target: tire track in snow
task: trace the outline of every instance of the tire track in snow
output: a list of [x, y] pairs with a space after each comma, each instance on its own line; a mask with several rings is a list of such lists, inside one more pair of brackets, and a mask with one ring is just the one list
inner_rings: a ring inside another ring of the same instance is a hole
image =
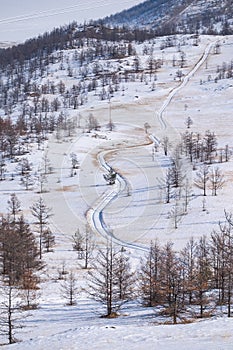
[[163, 117], [163, 114], [166, 108], [168, 107], [172, 100], [175, 95], [182, 89], [186, 86], [190, 79], [191, 78], [193, 77], [197, 70], [201, 67], [208, 57], [213, 46], [216, 41], [215, 41], [213, 42], [212, 42], [207, 45], [203, 54], [199, 60], [195, 65], [191, 71], [186, 75], [180, 85], [172, 90], [170, 92], [163, 104], [157, 113], [157, 116], [159, 120], [161, 126], [164, 131], [167, 127], [167, 125]]
[[[144, 246], [135, 243], [131, 243], [120, 239], [114, 236], [114, 235], [104, 221], [103, 216], [103, 212], [105, 208], [118, 198], [121, 192], [122, 193], [127, 189], [128, 183], [126, 179], [118, 173], [117, 173], [115, 186], [114, 184], [111, 189], [104, 193], [103, 194], [94, 205], [94, 206], [87, 211], [86, 217], [89, 224], [94, 232], [102, 236], [107, 239], [111, 238], [113, 242], [124, 247], [137, 250], [148, 252], [148, 248]], [[108, 153], [114, 152], [119, 149], [115, 149], [113, 150], [109, 150], [99, 153], [98, 158], [99, 163], [101, 167], [108, 171], [111, 169], [111, 166], [106, 162], [105, 157]], [[149, 144], [142, 144], [144, 145], [130, 146], [125, 148], [130, 148], [135, 147], [135, 148], [148, 145]]]

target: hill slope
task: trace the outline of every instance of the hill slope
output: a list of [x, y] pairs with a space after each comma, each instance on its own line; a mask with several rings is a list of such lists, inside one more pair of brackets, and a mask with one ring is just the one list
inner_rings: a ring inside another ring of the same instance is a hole
[[205, 1], [201, 0], [148, 0], [136, 6], [112, 16], [105, 18], [103, 22], [113, 25], [120, 25], [147, 27], [155, 29], [161, 34], [166, 33], [191, 33], [196, 32], [206, 34], [227, 34], [232, 33], [233, 27], [233, 3], [229, 0], [224, 0], [220, 2], [215, 0], [209, 0]]

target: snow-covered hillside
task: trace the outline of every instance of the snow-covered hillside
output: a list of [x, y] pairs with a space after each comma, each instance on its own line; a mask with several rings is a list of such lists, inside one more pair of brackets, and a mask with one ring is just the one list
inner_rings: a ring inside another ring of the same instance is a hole
[[233, 14], [232, 2], [227, 0], [222, 1], [210, 0], [206, 1], [200, 0], [148, 0], [129, 9], [113, 15], [104, 19], [105, 22], [111, 25], [123, 25], [133, 27], [142, 27], [155, 29], [160, 35], [172, 33], [191, 33], [214, 34], [232, 34]]
[[[158, 239], [162, 245], [171, 240], [178, 252], [192, 236], [197, 240], [204, 234], [209, 238], [212, 232], [224, 218], [224, 209], [232, 213], [232, 184], [233, 162], [231, 156], [233, 147], [232, 124], [232, 58], [233, 36], [180, 36], [156, 38], [145, 43], [120, 44], [117, 53], [119, 57], [109, 59], [103, 56], [104, 52], [116, 54], [116, 44], [97, 41], [83, 40], [81, 45], [71, 49], [54, 52], [42, 75], [38, 73], [40, 68], [25, 70], [24, 74], [30, 81], [30, 90], [27, 94], [19, 87], [18, 103], [9, 104], [15, 97], [5, 92], [9, 99], [8, 109], [3, 105], [0, 116], [7, 119], [7, 112], [15, 122], [26, 110], [27, 119], [34, 117], [33, 121], [49, 120], [57, 123], [55, 129], [43, 143], [36, 139], [27, 146], [22, 137], [22, 147], [28, 147], [26, 154], [32, 166], [31, 174], [34, 180], [30, 190], [23, 189], [17, 167], [19, 158], [6, 159], [5, 180], [0, 182], [1, 197], [0, 210], [2, 214], [7, 213], [9, 194], [17, 193], [24, 215], [32, 223], [30, 207], [41, 195], [54, 214], [50, 219], [50, 227], [55, 234], [56, 242], [53, 252], [42, 254], [47, 265], [41, 276], [41, 289], [38, 298], [39, 308], [33, 311], [23, 322], [26, 328], [17, 332], [17, 337], [21, 342], [3, 348], [40, 350], [50, 347], [55, 350], [62, 349], [145, 349], [184, 349], [227, 350], [232, 348], [232, 321], [226, 317], [226, 306], [218, 306], [211, 319], [197, 320], [190, 324], [165, 325], [166, 319], [158, 315], [157, 308], [143, 308], [138, 298], [125, 305], [116, 319], [99, 318], [104, 312], [101, 305], [92, 301], [87, 294], [87, 273], [72, 246], [72, 237], [78, 228], [83, 231], [87, 221], [95, 234], [97, 248], [105, 246], [107, 236], [112, 236], [115, 244], [124, 247], [134, 269], [137, 269], [152, 240]], [[218, 188], [218, 196], [212, 195], [212, 189], [208, 187], [207, 196], [203, 196], [202, 189], [194, 184], [202, 160], [190, 163], [187, 154], [182, 156], [182, 170], [191, 188], [183, 186], [180, 193], [172, 191], [170, 203], [166, 202], [164, 179], [167, 170], [170, 166], [185, 132], [197, 133], [199, 142], [208, 129], [217, 136], [217, 148], [208, 161], [209, 168], [219, 167], [224, 177], [224, 186]], [[61, 282], [59, 275], [62, 268], [75, 272], [79, 287], [77, 305], [68, 307], [61, 295]], [[40, 172], [45, 163], [45, 155], [50, 161], [51, 169], [41, 191]], [[109, 169], [110, 165], [117, 173], [116, 183], [112, 186], [107, 184], [103, 176]], [[77, 155], [79, 166], [76, 170], [71, 169], [71, 154]], [[2, 80], [2, 86], [10, 84], [6, 75]], [[167, 137], [168, 155], [165, 155], [164, 143]], [[94, 55], [101, 48], [102, 52], [96, 59]], [[187, 126], [187, 118], [191, 118], [192, 124]], [[226, 148], [229, 153], [226, 161]], [[59, 127], [60, 118], [63, 126]]]

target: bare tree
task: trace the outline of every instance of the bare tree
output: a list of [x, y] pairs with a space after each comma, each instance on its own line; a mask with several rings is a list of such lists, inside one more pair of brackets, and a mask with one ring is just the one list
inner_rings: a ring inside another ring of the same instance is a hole
[[191, 129], [190, 128], [193, 124], [193, 122], [190, 116], [186, 118], [185, 123], [187, 127], [187, 129]]
[[116, 251], [114, 250], [112, 242], [107, 242], [106, 249], [100, 250], [94, 266], [96, 270], [92, 271], [89, 271], [89, 292], [91, 296], [96, 300], [102, 303], [106, 308], [106, 316], [110, 316], [113, 312], [117, 311], [116, 308], [116, 292], [114, 284], [114, 274], [116, 270]]
[[226, 261], [227, 257], [226, 252], [227, 239], [227, 235], [230, 234], [229, 230], [230, 226], [225, 223], [220, 223], [219, 221], [219, 226], [218, 230], [214, 229], [211, 234], [210, 248], [211, 252], [211, 261], [213, 268], [213, 285], [218, 291], [218, 304], [223, 305], [226, 299], [226, 286], [227, 274], [226, 267], [228, 262]]
[[22, 291], [21, 292], [23, 307], [26, 310], [32, 309], [36, 309], [38, 305], [37, 298], [37, 296], [39, 288], [39, 284], [40, 280], [39, 278], [32, 269], [27, 269], [29, 270], [26, 270], [22, 277], [20, 285], [20, 287]]
[[159, 186], [164, 190], [165, 194], [165, 201], [166, 203], [170, 203], [171, 198], [173, 194], [173, 170], [172, 168], [168, 168], [166, 172], [164, 180], [162, 180], [162, 184]]
[[173, 249], [173, 244], [169, 241], [162, 250], [161, 253], [161, 259], [163, 262], [161, 269], [161, 289], [163, 297], [162, 299], [164, 307], [164, 313], [172, 317], [173, 323], [176, 324], [178, 319], [179, 315], [184, 307], [183, 302], [183, 290], [184, 286], [183, 279], [183, 265], [181, 261]]
[[218, 230], [214, 230], [211, 237], [212, 239], [212, 243], [213, 261], [215, 282], [215, 286], [219, 291], [219, 303], [222, 304], [225, 302], [227, 303], [227, 313], [228, 317], [231, 317], [232, 310], [233, 286], [233, 232], [232, 234], [233, 224], [232, 213], [230, 213], [225, 210], [225, 221], [219, 224]]
[[140, 293], [142, 297], [144, 305], [151, 307], [158, 305], [161, 301], [161, 283], [160, 279], [161, 257], [161, 249], [157, 241], [151, 243], [148, 254], [141, 260], [141, 264], [139, 272], [139, 287]]
[[34, 184], [34, 180], [31, 174], [32, 173], [25, 173], [25, 174], [21, 176], [20, 182], [25, 188], [25, 190], [30, 190]]
[[16, 219], [16, 215], [20, 212], [21, 208], [21, 206], [20, 202], [15, 193], [13, 193], [10, 195], [10, 199], [8, 201], [8, 207], [10, 215], [14, 216], [13, 217], [14, 223]]
[[120, 306], [128, 301], [133, 299], [134, 293], [134, 287], [135, 279], [133, 271], [132, 273], [128, 255], [127, 257], [124, 249], [122, 246], [120, 253], [118, 254], [116, 263], [117, 267], [115, 273], [115, 282], [119, 300], [119, 304]]
[[179, 80], [180, 82], [182, 78], [184, 74], [183, 74], [182, 70], [178, 69], [176, 72], [176, 77], [180, 79]]
[[39, 173], [37, 176], [38, 181], [39, 185], [39, 193], [43, 193], [46, 192], [45, 185], [48, 181], [47, 182], [47, 177], [44, 173], [40, 172]]
[[203, 164], [200, 168], [200, 169], [196, 174], [196, 179], [194, 181], [195, 186], [203, 190], [203, 196], [206, 196], [207, 187], [209, 180], [209, 167], [205, 164]]
[[65, 279], [65, 276], [69, 273], [66, 268], [66, 263], [67, 262], [63, 261], [62, 262], [61, 268], [59, 268], [57, 269], [58, 273], [58, 279], [61, 280]]
[[185, 52], [181, 51], [180, 54], [180, 68], [184, 68], [186, 60], [186, 56]]
[[34, 217], [36, 221], [33, 223], [38, 226], [39, 236], [39, 248], [40, 260], [42, 257], [42, 246], [43, 234], [48, 225], [49, 219], [52, 215], [51, 210], [51, 208], [47, 207], [42, 198], [41, 196], [40, 199], [32, 205], [31, 210], [31, 212]]
[[[222, 163], [223, 161], [228, 162], [230, 157], [230, 152], [228, 144], [227, 146], [226, 144], [224, 148], [220, 148], [219, 151], [219, 162]], [[224, 158], [226, 159], [223, 159]]]
[[149, 123], [147, 122], [145, 122], [144, 125], [145, 133], [148, 134], [148, 131], [151, 127]]
[[84, 238], [82, 234], [81, 234], [79, 229], [77, 229], [75, 233], [72, 237], [73, 241], [73, 249], [77, 251], [78, 253], [78, 259], [83, 259], [84, 257], [84, 251], [83, 253], [84, 246], [83, 248], [84, 242]]
[[32, 168], [32, 165], [27, 158], [21, 158], [21, 160], [19, 162], [17, 166], [17, 170], [18, 170], [20, 175], [23, 176], [31, 172]]
[[6, 167], [5, 161], [4, 161], [1, 152], [0, 155], [0, 181], [3, 181], [4, 179], [4, 175]]
[[42, 171], [44, 175], [45, 175], [51, 172], [51, 163], [48, 156], [48, 151], [46, 151], [43, 156], [42, 159], [42, 167], [43, 171]]
[[183, 186], [184, 180], [186, 176], [186, 175], [182, 161], [181, 161], [179, 152], [177, 151], [172, 159], [172, 163], [171, 170], [173, 182], [173, 187], [178, 188]]
[[89, 115], [86, 123], [88, 132], [91, 132], [91, 130], [95, 130], [96, 131], [100, 129], [100, 126], [98, 120], [94, 117], [92, 113], [89, 114]]
[[1, 287], [1, 295], [0, 310], [1, 308], [0, 315], [1, 333], [7, 336], [9, 345], [17, 342], [15, 335], [16, 329], [22, 328], [22, 320], [25, 316], [22, 313], [22, 308], [21, 310], [22, 305], [19, 291], [18, 287], [10, 285], [5, 285]]
[[67, 305], [68, 305], [72, 306], [76, 304], [76, 298], [79, 291], [76, 278], [73, 272], [70, 272], [67, 277], [63, 282], [61, 285], [61, 293], [63, 297], [67, 300]]
[[43, 232], [42, 241], [44, 248], [45, 246], [46, 252], [51, 252], [53, 247], [54, 247], [55, 243], [55, 237], [50, 228], [46, 228]]
[[208, 130], [209, 131], [206, 131], [204, 138], [204, 144], [205, 160], [209, 162], [211, 164], [213, 160], [213, 157], [216, 152], [217, 148], [217, 139], [215, 133]]
[[3, 217], [0, 224], [0, 250], [1, 268], [1, 272], [3, 275], [8, 277], [9, 284], [14, 285], [20, 285], [21, 281], [23, 277], [28, 271], [35, 272], [40, 270], [43, 266], [42, 262], [39, 258], [38, 248], [36, 243], [35, 238], [30, 229], [28, 224], [27, 224], [24, 219], [22, 215], [17, 221], [11, 221], [8, 216], [5, 218]]
[[84, 269], [88, 269], [90, 261], [92, 257], [95, 246], [95, 242], [94, 235], [88, 223], [85, 227], [85, 231], [82, 235], [78, 229], [73, 237], [74, 245], [73, 243], [73, 248], [78, 251], [79, 259], [84, 259]]
[[129, 276], [130, 268], [126, 260], [121, 260], [120, 271], [119, 268], [119, 259], [123, 258], [123, 252], [118, 250], [113, 246], [112, 241], [107, 242], [107, 246], [103, 250], [99, 250], [98, 256], [94, 265], [94, 270], [89, 271], [89, 285], [88, 292], [92, 298], [101, 303], [106, 307], [106, 315], [107, 317], [115, 315], [122, 305], [122, 304], [128, 300], [130, 292], [132, 289], [132, 281]]
[[215, 167], [211, 169], [210, 176], [210, 188], [212, 191], [212, 195], [215, 196], [217, 195], [217, 190], [222, 189], [225, 183], [224, 176], [219, 168], [220, 167]]
[[186, 214], [188, 210], [188, 206], [190, 201], [191, 193], [192, 188], [190, 183], [189, 182], [188, 178], [186, 178], [186, 179], [183, 190], [184, 192], [184, 214]]
[[34, 182], [32, 175], [32, 165], [27, 158], [22, 158], [19, 162], [17, 166], [17, 170], [18, 170], [21, 176], [20, 180], [21, 184], [25, 187], [26, 190], [28, 190], [33, 186]]
[[164, 136], [161, 143], [162, 144], [165, 156], [169, 155], [168, 154], [168, 150], [170, 146], [169, 138], [166, 136]]
[[183, 142], [185, 150], [186, 157], [187, 156], [189, 156], [190, 161], [192, 164], [195, 153], [196, 145], [197, 145], [195, 136], [194, 136], [193, 132], [189, 132], [187, 131], [186, 133], [182, 135]]
[[79, 169], [79, 165], [80, 167], [79, 163], [78, 158], [76, 153], [72, 152], [70, 155], [71, 161], [71, 177], [73, 177], [77, 169]]
[[197, 245], [196, 252], [196, 268], [194, 282], [195, 292], [194, 290], [195, 300], [196, 304], [200, 306], [199, 316], [200, 318], [204, 317], [204, 312], [206, 308], [210, 303], [210, 297], [208, 294], [211, 288], [212, 271], [211, 267], [210, 258], [210, 249], [209, 244], [205, 236], [202, 236]]
[[86, 270], [89, 266], [90, 258], [91, 260], [92, 256], [95, 246], [95, 242], [93, 233], [89, 225], [87, 224], [85, 228], [84, 241], [84, 246], [83, 244], [84, 250], [84, 267]]
[[178, 224], [181, 220], [182, 219], [183, 211], [180, 205], [178, 198], [176, 197], [175, 203], [172, 207], [169, 213], [169, 217], [172, 219], [174, 226], [175, 230], [176, 229], [178, 228]]
[[191, 304], [193, 299], [193, 296], [195, 288], [194, 286], [196, 269], [196, 256], [197, 244], [192, 237], [187, 243], [185, 247], [182, 250], [180, 254], [181, 261], [183, 262], [185, 278], [186, 278], [186, 292], [188, 295], [189, 300], [189, 304]]
[[228, 162], [230, 157], [230, 152], [229, 147], [227, 144], [225, 147], [225, 161]]
[[233, 222], [232, 213], [229, 213], [225, 211], [225, 215], [226, 221], [228, 225], [227, 234], [226, 247], [225, 251], [227, 263], [226, 266], [227, 274], [227, 278], [226, 282], [227, 286], [227, 297], [228, 313], [228, 317], [231, 317], [232, 300], [233, 296], [233, 245], [233, 236], [232, 232], [233, 226]]

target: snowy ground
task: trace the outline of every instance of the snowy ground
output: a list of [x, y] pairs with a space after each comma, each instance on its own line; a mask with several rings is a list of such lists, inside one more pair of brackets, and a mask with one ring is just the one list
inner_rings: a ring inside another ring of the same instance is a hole
[[[232, 126], [232, 96], [233, 86], [232, 79], [221, 80], [216, 83], [207, 77], [215, 75], [217, 65], [222, 65], [223, 61], [230, 62], [232, 58], [233, 37], [221, 39], [221, 54], [213, 55], [212, 50], [200, 66], [198, 64], [207, 46], [217, 38], [203, 37], [200, 46], [187, 49], [188, 60], [184, 72], [189, 79], [178, 89], [181, 83], [174, 80], [174, 71], [171, 62], [174, 52], [167, 53], [166, 65], [161, 70], [155, 91], [149, 91], [148, 85], [137, 84], [128, 86], [124, 96], [118, 95], [111, 99], [112, 120], [116, 125], [116, 131], [110, 132], [103, 127], [100, 132], [88, 134], [82, 132], [82, 128], [77, 128], [74, 135], [60, 142], [53, 135], [46, 146], [54, 171], [48, 178], [47, 188], [48, 192], [43, 194], [46, 203], [53, 208], [54, 215], [51, 221], [51, 226], [56, 235], [57, 243], [54, 253], [45, 254], [47, 269], [43, 277], [40, 300], [40, 308], [32, 313], [25, 321], [26, 328], [18, 336], [23, 342], [2, 348], [43, 350], [49, 347], [54, 350], [73, 349], [146, 349], [170, 349], [225, 350], [232, 349], [233, 337], [233, 321], [224, 317], [181, 325], [158, 325], [159, 319], [155, 317], [155, 313], [136, 304], [126, 305], [119, 318], [112, 320], [100, 318], [101, 308], [88, 299], [82, 289], [77, 305], [71, 308], [64, 305], [65, 301], [60, 296], [60, 282], [56, 280], [58, 275], [58, 270], [65, 261], [67, 269], [75, 271], [81, 288], [85, 287], [86, 272], [80, 268], [77, 256], [72, 250], [72, 236], [77, 228], [83, 229], [86, 222], [87, 209], [98, 210], [107, 194], [112, 193], [103, 178], [105, 170], [98, 162], [102, 157], [126, 179], [129, 186], [130, 196], [127, 188], [120, 192], [116, 200], [112, 200], [104, 207], [103, 216], [105, 223], [118, 242], [132, 243], [141, 247], [147, 247], [151, 239], [158, 238], [162, 244], [172, 239], [177, 249], [181, 248], [191, 236], [198, 238], [204, 234], [209, 235], [224, 216], [223, 208], [232, 211], [232, 190], [233, 160], [220, 165], [226, 177], [226, 183], [216, 199], [209, 194], [206, 203], [206, 211], [202, 211], [202, 198], [196, 188], [187, 214], [175, 230], [169, 216], [169, 208], [162, 199], [159, 183], [168, 164], [161, 147], [153, 160], [151, 139], [145, 133], [143, 126], [146, 121], [152, 126], [149, 132], [160, 139], [167, 134], [173, 145], [180, 140], [180, 133], [185, 131], [185, 119], [190, 116], [194, 123], [191, 130], [203, 133], [209, 129], [217, 134], [219, 145], [233, 147]], [[15, 182], [6, 181], [1, 184], [1, 211], [5, 213], [10, 192], [16, 192], [20, 199], [26, 215], [29, 215], [29, 206], [40, 194], [25, 193]], [[79, 111], [83, 119], [91, 112], [96, 116], [102, 125], [107, 123], [109, 115], [109, 103], [105, 101], [97, 103], [90, 101], [88, 106], [84, 107]], [[77, 152], [81, 166], [76, 176], [70, 177], [70, 152]], [[144, 251], [130, 248], [128, 251], [136, 265]], [[42, 153], [35, 150], [31, 156], [34, 161], [40, 159]], [[100, 232], [96, 236], [97, 242], [101, 244], [105, 241]]]
[[95, 308], [91, 309], [89, 303], [82, 301], [77, 307], [71, 308], [63, 307], [59, 304], [52, 307], [44, 305], [43, 311], [36, 311], [34, 318], [31, 322], [29, 320], [28, 333], [24, 336], [28, 339], [24, 342], [8, 346], [4, 346], [3, 349], [8, 349], [27, 350], [32, 349], [43, 350], [49, 348], [55, 350], [74, 350], [78, 349], [99, 350], [119, 349], [140, 350], [144, 349], [153, 350], [158, 348], [162, 350], [184, 350], [188, 349], [203, 350], [228, 350], [232, 349], [233, 334], [232, 334], [233, 320], [223, 318], [183, 325], [159, 325], [153, 324], [153, 319], [146, 309], [147, 314], [141, 310], [137, 310], [129, 316], [127, 314], [115, 320], [108, 320], [100, 319], [95, 313]]

